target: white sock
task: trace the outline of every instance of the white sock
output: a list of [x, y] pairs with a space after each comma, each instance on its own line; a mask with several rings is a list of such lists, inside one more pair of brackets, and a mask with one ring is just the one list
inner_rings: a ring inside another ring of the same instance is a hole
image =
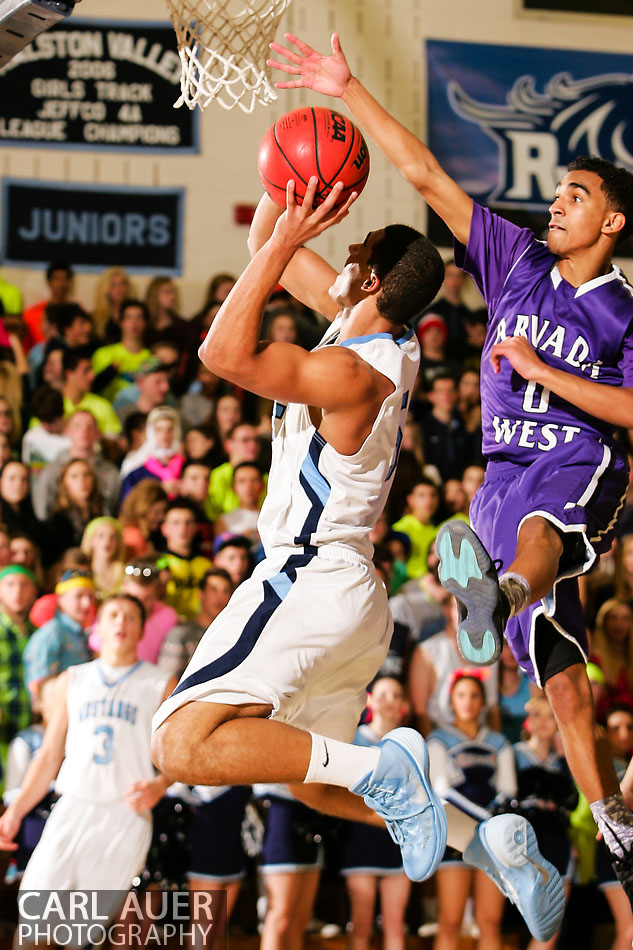
[[443, 800], [448, 824], [448, 831], [447, 842], [449, 846], [463, 853], [474, 836], [477, 821], [447, 801]]
[[351, 788], [375, 769], [379, 756], [379, 748], [353, 745], [310, 732], [312, 739], [312, 749], [310, 763], [303, 783], [320, 783]]
[[499, 577], [499, 585], [506, 598], [510, 611], [509, 616], [512, 617], [516, 615], [526, 608], [529, 604], [531, 599], [531, 588], [527, 580], [520, 574], [513, 572], [507, 572]]

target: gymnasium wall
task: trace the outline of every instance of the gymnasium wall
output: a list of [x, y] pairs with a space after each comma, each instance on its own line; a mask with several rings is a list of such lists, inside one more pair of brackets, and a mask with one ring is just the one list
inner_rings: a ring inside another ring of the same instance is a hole
[[[278, 40], [285, 29], [297, 34], [321, 50], [328, 48], [330, 32], [338, 30], [352, 69], [384, 105], [419, 136], [425, 135], [424, 38], [501, 43], [630, 53], [633, 21], [627, 18], [574, 15], [526, 14], [520, 11], [519, 0], [446, 0], [431, 5], [427, 0], [295, 0], [283, 18]], [[233, 205], [256, 203], [261, 192], [256, 170], [256, 148], [266, 128], [276, 117], [295, 107], [326, 101], [305, 90], [280, 91], [278, 101], [268, 108], [258, 106], [251, 115], [210, 104], [200, 118], [201, 151], [199, 155], [158, 157], [98, 151], [67, 151], [0, 146], [0, 172], [4, 176], [88, 183], [186, 187], [183, 269], [180, 285], [185, 316], [199, 309], [208, 278], [218, 270], [239, 273], [246, 263], [246, 226], [234, 224]], [[425, 229], [426, 206], [373, 147], [371, 173], [367, 187], [347, 220], [323, 236], [315, 246], [336, 267], [344, 260], [348, 243], [367, 231], [398, 220]], [[74, 17], [143, 20], [167, 20], [162, 0], [82, 0]], [[21, 286], [27, 306], [43, 296], [44, 278], [41, 271], [3, 267], [2, 277]], [[96, 276], [79, 273], [76, 282], [76, 298], [91, 310]], [[136, 277], [137, 288], [142, 292], [150, 277]]]

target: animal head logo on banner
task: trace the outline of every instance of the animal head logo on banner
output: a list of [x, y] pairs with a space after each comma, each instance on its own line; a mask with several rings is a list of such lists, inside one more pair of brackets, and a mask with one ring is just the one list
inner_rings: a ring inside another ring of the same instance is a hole
[[633, 55], [534, 47], [427, 40], [426, 49], [428, 76], [428, 143], [441, 164], [475, 199], [489, 205], [525, 212], [545, 212], [552, 200], [555, 188], [569, 162], [579, 155], [599, 156], [633, 170]]
[[562, 177], [569, 162], [580, 154], [602, 157], [633, 170], [633, 117], [630, 109], [633, 96], [633, 76], [624, 74], [603, 75], [577, 81], [568, 73], [559, 73], [547, 83], [543, 95], [536, 90], [534, 76], [524, 74], [514, 82], [504, 107], [474, 100], [455, 81], [448, 84], [448, 100], [457, 114], [480, 125], [499, 145], [499, 184], [490, 197], [491, 202], [533, 205], [551, 201], [555, 183]]

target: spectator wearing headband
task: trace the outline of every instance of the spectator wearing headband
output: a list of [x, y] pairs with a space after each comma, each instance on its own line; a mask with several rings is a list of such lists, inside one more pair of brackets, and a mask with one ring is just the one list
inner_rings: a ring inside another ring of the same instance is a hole
[[23, 655], [29, 639], [36, 629], [29, 617], [29, 612], [35, 600], [37, 592], [36, 578], [28, 568], [17, 564], [11, 564], [0, 570], [0, 706], [2, 713], [0, 720], [0, 753], [5, 764], [8, 745], [18, 732], [27, 727], [31, 720], [31, 707], [29, 694], [24, 681]]
[[85, 627], [91, 618], [94, 606], [94, 583], [89, 572], [70, 570], [64, 573], [56, 585], [57, 607], [54, 618], [37, 630], [30, 639], [24, 651], [25, 681], [33, 698], [37, 697], [39, 684], [50, 675], [57, 675], [71, 666], [90, 661], [91, 657]]
[[[159, 569], [152, 558], [138, 558], [125, 565], [122, 586], [122, 593], [135, 597], [143, 606], [145, 614], [143, 635], [137, 646], [137, 659], [157, 664], [160, 647], [168, 634], [179, 622], [178, 614], [172, 607], [161, 602], [162, 586]], [[94, 653], [101, 653], [101, 639], [98, 632], [98, 624], [94, 624], [89, 639], [89, 646]]]

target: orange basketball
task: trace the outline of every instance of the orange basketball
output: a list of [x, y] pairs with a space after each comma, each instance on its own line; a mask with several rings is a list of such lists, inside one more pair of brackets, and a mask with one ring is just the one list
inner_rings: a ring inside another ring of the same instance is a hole
[[347, 117], [331, 109], [320, 107], [304, 107], [285, 114], [270, 127], [263, 138], [258, 151], [258, 173], [266, 192], [282, 208], [286, 208], [286, 186], [289, 179], [295, 179], [298, 203], [302, 203], [310, 176], [317, 176], [319, 180], [314, 203], [315, 208], [325, 199], [336, 182], [342, 181], [345, 186], [336, 205], [344, 203], [353, 191], [360, 193], [365, 186], [369, 172], [369, 152], [361, 132]]

